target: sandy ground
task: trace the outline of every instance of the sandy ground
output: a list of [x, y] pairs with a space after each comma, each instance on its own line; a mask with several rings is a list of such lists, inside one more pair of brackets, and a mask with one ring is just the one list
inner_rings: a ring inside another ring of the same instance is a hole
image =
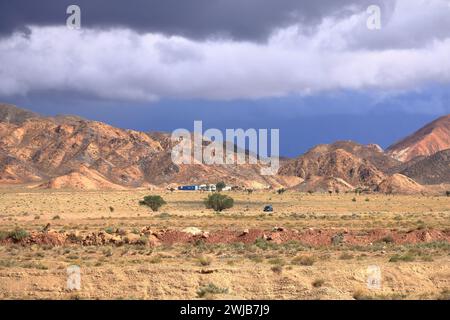
[[[154, 246], [134, 244], [91, 246], [69, 243], [59, 246], [12, 243], [0, 245], [0, 298], [65, 299], [337, 299], [444, 299], [449, 297], [450, 281], [450, 245], [448, 240], [429, 239], [412, 243], [381, 242], [374, 243], [309, 246], [297, 241], [278, 243], [267, 241], [257, 241], [249, 243], [210, 243], [203, 241]], [[381, 229], [404, 233], [431, 231], [446, 234], [450, 228], [450, 198], [443, 197], [336, 194], [319, 194], [259, 192], [251, 194], [233, 192], [227, 193], [235, 199], [235, 207], [220, 214], [205, 209], [202, 201], [206, 193], [159, 192], [168, 203], [156, 214], [137, 204], [145, 195], [158, 193], [147, 191], [76, 192], [72, 191], [32, 191], [24, 189], [0, 189], [0, 231], [7, 232], [19, 228], [32, 232], [40, 230], [49, 223], [56, 232], [78, 232], [82, 234], [117, 228], [130, 230], [148, 227], [157, 230], [181, 230], [188, 227], [195, 227], [212, 233], [223, 230], [238, 232], [247, 229], [271, 230], [276, 226], [304, 232], [308, 230], [346, 230], [349, 234]], [[66, 268], [71, 265], [78, 265], [81, 269], [81, 290], [68, 290]], [[379, 266], [381, 287], [367, 286], [369, 266]], [[265, 204], [273, 204], [275, 211], [270, 214], [262, 213]]]

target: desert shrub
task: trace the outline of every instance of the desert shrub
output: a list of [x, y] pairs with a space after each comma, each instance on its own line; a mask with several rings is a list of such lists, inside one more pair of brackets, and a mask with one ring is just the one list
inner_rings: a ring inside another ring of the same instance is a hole
[[325, 282], [323, 279], [317, 279], [312, 282], [312, 286], [316, 288], [322, 287]]
[[107, 227], [106, 229], [105, 227], [105, 232], [109, 234], [113, 234], [115, 231], [116, 230], [112, 227]]
[[292, 264], [304, 266], [311, 266], [313, 265], [315, 261], [314, 257], [310, 256], [309, 256], [303, 255], [305, 256], [300, 256], [296, 257], [292, 260]]
[[202, 266], [208, 266], [212, 263], [212, 259], [211, 257], [200, 255], [197, 259], [198, 263]]
[[54, 215], [56, 216], [53, 216], [52, 220], [59, 220], [60, 218], [60, 216], [58, 215]]
[[388, 243], [393, 243], [394, 241], [393, 237], [390, 235], [386, 236], [381, 239], [381, 242]]
[[11, 238], [15, 241], [20, 241], [25, 238], [28, 237], [28, 232], [26, 230], [22, 229], [15, 229], [15, 230], [9, 233], [9, 237]]
[[446, 196], [449, 197], [450, 197], [450, 191], [446, 191]]
[[283, 259], [279, 258], [273, 258], [269, 260], [268, 259], [268, 263], [274, 265], [278, 265], [282, 266], [285, 265], [285, 261]]
[[112, 214], [114, 211], [114, 207], [110, 206], [109, 205], [109, 210]]
[[277, 193], [281, 195], [282, 194], [286, 192], [286, 189], [282, 188], [280, 189], [279, 190], [278, 188]]
[[348, 253], [344, 252], [346, 253], [342, 253], [339, 257], [340, 260], [350, 260], [354, 258], [354, 256], [352, 254]]
[[339, 245], [343, 243], [344, 239], [344, 235], [343, 233], [339, 233], [334, 235], [333, 234], [331, 241], [332, 239], [332, 244], [335, 245]]
[[264, 259], [261, 255], [254, 254], [250, 254], [246, 256], [247, 258], [253, 262], [257, 263], [261, 263], [265, 260]]
[[158, 211], [160, 207], [161, 207], [166, 204], [166, 201], [160, 196], [145, 196], [143, 200], [138, 203], [141, 205], [142, 205], [150, 207], [152, 210], [153, 211]]
[[219, 181], [216, 185], [216, 189], [219, 193], [220, 192], [226, 187], [226, 185], [222, 180], [220, 183]]
[[9, 232], [5, 231], [0, 231], [0, 241], [7, 239], [9, 236]]
[[210, 283], [205, 286], [200, 287], [197, 291], [197, 294], [199, 298], [202, 298], [208, 295], [215, 294], [224, 294], [228, 293], [228, 289], [226, 288], [221, 288], [212, 283]]
[[234, 204], [234, 200], [231, 197], [217, 193], [207, 196], [209, 197], [204, 200], [204, 203], [207, 209], [213, 209], [218, 212], [220, 212], [226, 209], [232, 208]]
[[276, 265], [272, 267], [271, 268], [271, 269], [274, 273], [279, 274], [283, 273], [282, 272], [282, 268], [283, 269], [282, 265]]
[[357, 201], [356, 198], [353, 198], [352, 201], [355, 202]]
[[163, 259], [162, 258], [160, 255], [157, 255], [153, 257], [148, 261], [152, 264], [157, 264], [161, 263]]
[[270, 243], [265, 239], [261, 238], [257, 238], [255, 241], [255, 246], [263, 250], [267, 250], [270, 246]]
[[165, 212], [164, 212], [160, 214], [159, 213], [158, 218], [163, 219], [169, 219], [171, 217], [169, 213]]
[[136, 244], [138, 245], [142, 245], [143, 246], [147, 245], [149, 240], [147, 236], [143, 235], [142, 236], [141, 235], [139, 239], [138, 239]]
[[401, 255], [397, 254], [391, 257], [389, 261], [390, 262], [397, 262], [401, 261], [406, 262], [411, 262], [415, 260], [415, 256], [410, 253], [408, 253]]

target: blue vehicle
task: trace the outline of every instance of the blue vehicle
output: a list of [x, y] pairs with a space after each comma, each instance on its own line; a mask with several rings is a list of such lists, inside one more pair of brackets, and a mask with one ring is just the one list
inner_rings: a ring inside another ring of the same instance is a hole
[[178, 189], [180, 191], [194, 191], [198, 190], [198, 186], [193, 185], [191, 186], [179, 186]]

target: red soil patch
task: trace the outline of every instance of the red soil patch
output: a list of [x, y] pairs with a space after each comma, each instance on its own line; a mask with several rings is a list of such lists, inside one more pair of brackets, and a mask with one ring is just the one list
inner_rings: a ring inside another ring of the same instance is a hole
[[[252, 244], [258, 239], [264, 239], [270, 242], [279, 244], [291, 242], [296, 242], [313, 247], [339, 245], [345, 244], [350, 245], [369, 245], [380, 242], [396, 244], [411, 244], [431, 242], [450, 242], [450, 231], [428, 230], [414, 230], [409, 232], [385, 229], [361, 230], [315, 229], [311, 228], [300, 231], [281, 228], [277, 228], [271, 231], [258, 229], [252, 229], [240, 231], [228, 230], [218, 230], [195, 235], [177, 230], [163, 230], [151, 232], [149, 227], [146, 233], [137, 236], [146, 236], [149, 240], [147, 245], [151, 246], [181, 244], [193, 244], [199, 241], [209, 244], [226, 244], [237, 243]], [[7, 244], [18, 243], [24, 245], [34, 244], [59, 246], [68, 243], [86, 245], [120, 245], [127, 242], [119, 235], [107, 235], [103, 232], [87, 234], [74, 241], [68, 234], [52, 231], [48, 232], [32, 232], [28, 237], [16, 242], [10, 238], [3, 240], [0, 244]]]

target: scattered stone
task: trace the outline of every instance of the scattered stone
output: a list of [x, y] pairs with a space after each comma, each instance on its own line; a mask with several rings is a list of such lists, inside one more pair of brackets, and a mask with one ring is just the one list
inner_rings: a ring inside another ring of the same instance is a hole
[[249, 234], [249, 229], [244, 229], [242, 233], [241, 232], [240, 236], [244, 236], [248, 234]]
[[195, 227], [189, 227], [184, 229], [183, 228], [182, 232], [190, 234], [194, 236], [200, 235], [204, 232], [200, 229]]

